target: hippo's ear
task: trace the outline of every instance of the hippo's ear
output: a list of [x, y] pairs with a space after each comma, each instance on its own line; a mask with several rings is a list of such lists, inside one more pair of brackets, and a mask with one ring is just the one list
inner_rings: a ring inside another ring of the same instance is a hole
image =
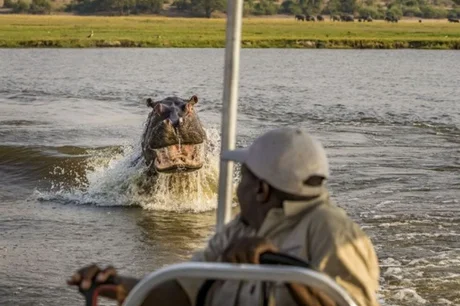
[[198, 103], [198, 97], [195, 95], [194, 95], [190, 98], [189, 103], [193, 105], [194, 105]]
[[146, 101], [146, 105], [149, 107], [154, 108], [156, 103], [150, 98], [149, 97]]

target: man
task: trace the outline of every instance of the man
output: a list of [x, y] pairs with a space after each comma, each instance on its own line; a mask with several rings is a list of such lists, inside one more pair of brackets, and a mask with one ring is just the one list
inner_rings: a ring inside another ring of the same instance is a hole
[[[195, 254], [191, 261], [246, 263], [259, 264], [259, 256], [267, 250], [295, 256], [308, 262], [316, 269], [328, 275], [347, 291], [359, 306], [378, 306], [376, 295], [378, 289], [379, 271], [378, 261], [370, 239], [343, 211], [331, 202], [325, 184], [329, 175], [327, 158], [322, 145], [305, 131], [295, 128], [283, 128], [270, 131], [257, 138], [249, 148], [225, 152], [221, 158], [242, 163], [241, 181], [236, 189], [241, 213], [223, 229], [212, 237], [204, 250]], [[264, 283], [245, 281], [216, 281], [209, 290], [206, 299], [206, 305], [257, 305], [261, 300], [265, 305], [275, 301], [277, 305], [336, 305], [333, 301], [317, 290], [296, 284], [279, 285], [269, 288]], [[179, 279], [153, 289], [143, 305], [195, 305], [197, 295], [205, 280]], [[114, 268], [110, 267], [102, 271], [97, 266], [93, 265], [82, 269], [73, 276], [68, 284], [80, 286], [80, 290], [87, 290], [93, 281], [102, 283], [111, 275], [116, 279], [118, 291], [112, 297], [121, 302], [138, 280], [117, 276]]]

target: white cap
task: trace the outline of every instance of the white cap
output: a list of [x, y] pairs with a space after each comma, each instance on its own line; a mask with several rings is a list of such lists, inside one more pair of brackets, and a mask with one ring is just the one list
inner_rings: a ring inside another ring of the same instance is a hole
[[316, 196], [321, 194], [325, 188], [324, 186], [325, 182], [318, 186], [307, 185], [306, 182], [311, 177], [318, 176], [327, 179], [329, 175], [327, 156], [323, 147], [320, 142], [303, 130], [298, 128], [280, 128], [268, 132], [256, 138], [252, 144], [248, 148], [229, 151], [222, 153], [222, 159], [236, 162], [243, 163], [260, 179], [265, 181], [270, 185], [284, 192], [295, 195], [302, 196]]

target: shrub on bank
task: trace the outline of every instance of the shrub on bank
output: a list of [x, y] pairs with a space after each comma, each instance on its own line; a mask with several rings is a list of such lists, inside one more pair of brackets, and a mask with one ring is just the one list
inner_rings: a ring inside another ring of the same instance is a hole
[[51, 3], [49, 0], [32, 0], [32, 3], [30, 4], [29, 13], [34, 14], [48, 14], [50, 13], [52, 8]]
[[14, 1], [10, 0], [4, 0], [3, 7], [6, 8], [14, 8], [14, 7], [16, 3]]
[[460, 18], [460, 8], [454, 8], [450, 10], [449, 10], [447, 14], [447, 18]]
[[283, 2], [280, 7], [279, 12], [283, 14], [293, 14], [291, 15], [303, 14], [302, 9], [299, 4], [292, 0], [287, 0]]
[[367, 17], [368, 16], [372, 17], [374, 19], [383, 19], [385, 16], [385, 11], [376, 7], [373, 7], [366, 6], [358, 8], [358, 12], [359, 16]]
[[12, 8], [14, 13], [25, 13], [29, 12], [30, 7], [29, 3], [24, 0], [18, 0], [20, 1], [16, 2]]
[[400, 6], [398, 5], [390, 5], [386, 13], [386, 17], [395, 18], [399, 19], [403, 16], [403, 12]]
[[448, 13], [447, 10], [440, 8], [435, 7], [427, 5], [423, 5], [425, 6], [420, 6], [420, 11], [421, 9], [424, 18], [446, 18]]
[[402, 10], [403, 14], [403, 16], [412, 17], [423, 17], [423, 13], [422, 12], [418, 6], [403, 6]]
[[255, 4], [252, 13], [255, 15], [274, 15], [278, 13], [279, 7], [277, 4], [269, 0], [261, 0], [261, 1]]

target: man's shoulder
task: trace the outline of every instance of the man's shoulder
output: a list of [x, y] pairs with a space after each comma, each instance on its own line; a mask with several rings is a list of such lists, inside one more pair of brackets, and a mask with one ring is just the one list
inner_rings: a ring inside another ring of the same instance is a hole
[[323, 205], [319, 206], [309, 214], [304, 217], [309, 219], [310, 226], [312, 229], [316, 229], [321, 232], [325, 235], [329, 234], [333, 236], [340, 234], [339, 236], [343, 237], [344, 232], [353, 235], [366, 235], [358, 224], [353, 220], [349, 217], [345, 210], [336, 205], [335, 201], [329, 200]]
[[312, 210], [310, 214], [312, 217], [313, 215], [317, 218], [321, 218], [323, 222], [325, 219], [351, 221], [345, 210], [338, 206], [337, 205], [335, 201], [329, 198], [328, 198], [320, 205], [317, 206], [316, 209]]

